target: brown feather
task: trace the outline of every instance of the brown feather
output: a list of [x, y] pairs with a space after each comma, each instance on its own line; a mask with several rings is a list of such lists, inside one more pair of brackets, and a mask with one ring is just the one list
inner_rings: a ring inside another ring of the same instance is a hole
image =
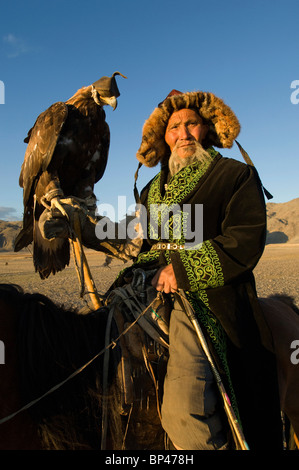
[[103, 176], [107, 163], [110, 140], [110, 133], [103, 107], [96, 103], [92, 95], [92, 86], [79, 89], [68, 101], [55, 103], [39, 115], [34, 125], [29, 131], [25, 141], [28, 143], [20, 174], [19, 183], [23, 190], [23, 202], [24, 206], [23, 227], [15, 242], [15, 251], [19, 251], [33, 242], [34, 246], [33, 254], [35, 267], [43, 278], [64, 268], [69, 263], [69, 240], [48, 241], [42, 237], [37, 226], [39, 218], [45, 208], [41, 203], [41, 199], [50, 190], [55, 189], [64, 197], [74, 197], [85, 198], [93, 194], [94, 186]]

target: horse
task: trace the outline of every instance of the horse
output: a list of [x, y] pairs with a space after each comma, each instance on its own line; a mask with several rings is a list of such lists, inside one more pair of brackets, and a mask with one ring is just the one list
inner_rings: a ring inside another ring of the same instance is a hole
[[[111, 308], [106, 306], [94, 311], [84, 312], [59, 306], [44, 295], [27, 293], [19, 286], [0, 283], [0, 338], [5, 346], [5, 363], [0, 365], [1, 376], [0, 387], [0, 450], [165, 450], [165, 434], [161, 426], [160, 403], [168, 356], [167, 348], [147, 334], [125, 309], [120, 308], [111, 315]], [[289, 379], [284, 375], [281, 381], [283, 404], [293, 419], [294, 426], [298, 428], [298, 417], [295, 392], [298, 388], [297, 369], [291, 367], [282, 353], [281, 360], [287, 369]], [[294, 315], [298, 318], [295, 304], [287, 304], [285, 298], [262, 299], [264, 315], [274, 330], [273, 338], [276, 348], [278, 326], [273, 325], [273, 318], [284, 315], [290, 327]]]
[[[103, 449], [103, 433], [107, 435], [104, 445], [105, 449], [164, 449], [164, 436], [157, 410], [156, 388], [145, 364], [143, 355], [136, 359], [133, 368], [134, 381], [137, 392], [132, 403], [126, 403], [121, 399], [123, 386], [121, 370], [124, 366], [120, 346], [112, 341], [108, 367], [108, 390], [104, 392], [104, 382], [105, 340], [109, 311], [105, 306], [95, 311], [81, 313], [75, 309], [67, 309], [56, 304], [44, 295], [27, 293], [18, 285], [0, 284], [0, 332], [1, 340], [5, 346], [5, 363], [0, 366], [0, 450], [96, 450]], [[113, 320], [110, 327], [110, 336], [115, 339], [120, 335], [117, 326]], [[106, 414], [109, 418], [106, 431], [103, 416], [104, 401], [107, 408]]]

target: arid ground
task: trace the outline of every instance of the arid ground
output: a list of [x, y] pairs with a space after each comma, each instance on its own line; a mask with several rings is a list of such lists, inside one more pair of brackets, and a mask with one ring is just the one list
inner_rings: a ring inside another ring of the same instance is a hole
[[[72, 259], [69, 267], [54, 276], [50, 276], [47, 280], [41, 280], [39, 275], [35, 273], [30, 252], [24, 251], [20, 253], [6, 252], [0, 253], [0, 283], [14, 283], [20, 285], [27, 292], [38, 292], [46, 295], [56, 302], [67, 307], [80, 307], [85, 304], [79, 296], [80, 288], [77, 273]], [[274, 244], [266, 246], [265, 251], [259, 263], [255, 269], [255, 273], [258, 295], [262, 297], [279, 293], [292, 295], [299, 308], [299, 244]], [[120, 261], [114, 259], [108, 267], [103, 266], [106, 258], [103, 254], [86, 249], [86, 255], [97, 290], [101, 293], [105, 293], [108, 289], [120, 270], [128, 266]]]

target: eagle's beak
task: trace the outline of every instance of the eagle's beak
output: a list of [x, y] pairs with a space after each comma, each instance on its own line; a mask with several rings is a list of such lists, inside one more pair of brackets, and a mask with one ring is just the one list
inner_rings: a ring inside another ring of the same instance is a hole
[[111, 106], [113, 109], [114, 110], [116, 109], [117, 105], [117, 98], [115, 96], [109, 97], [102, 97], [101, 95], [101, 101], [102, 101], [106, 104]]

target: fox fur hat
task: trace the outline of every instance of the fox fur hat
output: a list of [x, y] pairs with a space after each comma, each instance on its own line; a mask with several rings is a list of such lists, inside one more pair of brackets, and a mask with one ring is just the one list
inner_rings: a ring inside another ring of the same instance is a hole
[[172, 113], [181, 109], [190, 108], [195, 110], [202, 118], [205, 124], [209, 124], [209, 130], [202, 144], [205, 149], [211, 146], [222, 148], [231, 148], [235, 139], [238, 135], [240, 131], [240, 125], [238, 119], [230, 108], [222, 100], [211, 93], [199, 91], [182, 93], [176, 90], [172, 90], [165, 100], [158, 105], [144, 124], [142, 132], [142, 140], [141, 145], [136, 155], [139, 162], [148, 167], [153, 167], [169, 158], [170, 150], [165, 141], [165, 133], [169, 119]]

